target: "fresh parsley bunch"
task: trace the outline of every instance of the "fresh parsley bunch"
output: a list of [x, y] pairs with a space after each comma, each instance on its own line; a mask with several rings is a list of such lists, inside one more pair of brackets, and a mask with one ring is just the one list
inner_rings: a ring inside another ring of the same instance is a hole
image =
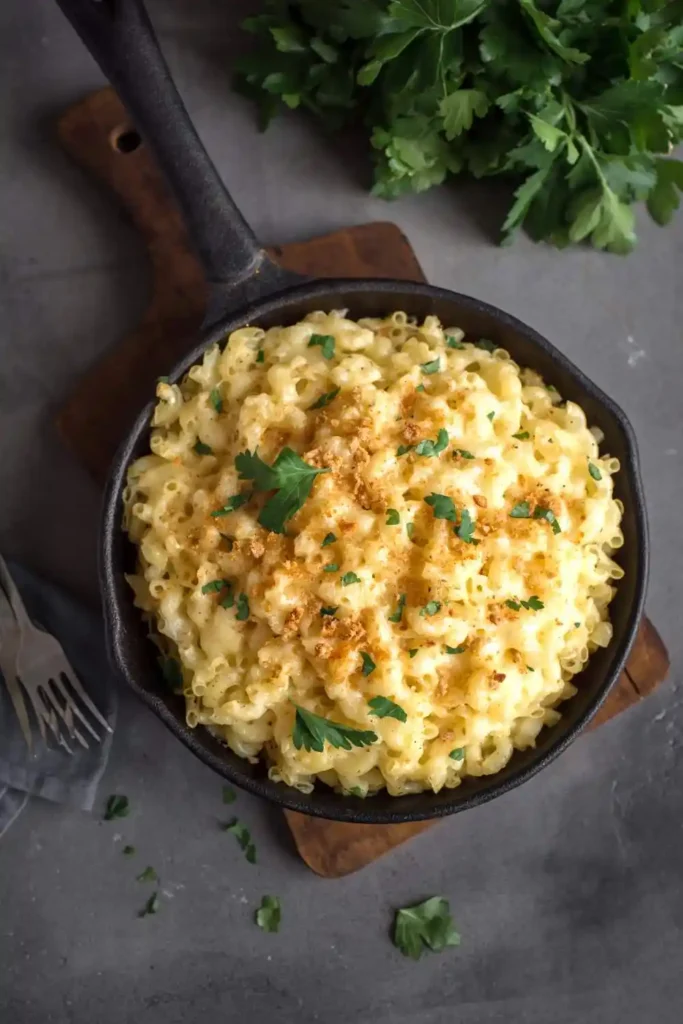
[[246, 21], [244, 27], [258, 37], [255, 51], [239, 63], [237, 83], [260, 103], [264, 126], [279, 109], [301, 107], [313, 113], [331, 130], [360, 117], [368, 128], [375, 155], [375, 194], [388, 198], [424, 190], [462, 172], [476, 176], [511, 175], [520, 183], [501, 231], [506, 243], [522, 225], [532, 238], [561, 246], [586, 239], [598, 248], [627, 254], [635, 243], [633, 203], [645, 199], [653, 219], [665, 225], [678, 206], [683, 183], [683, 163], [667, 155], [683, 137], [683, 0], [289, 0], [265, 0], [265, 12]]

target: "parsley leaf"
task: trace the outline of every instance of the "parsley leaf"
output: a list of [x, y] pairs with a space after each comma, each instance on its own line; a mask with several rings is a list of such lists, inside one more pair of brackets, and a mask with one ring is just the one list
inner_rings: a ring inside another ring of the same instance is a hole
[[467, 509], [463, 509], [460, 516], [460, 522], [455, 531], [458, 537], [466, 543], [476, 544], [480, 543], [472, 535], [477, 524]]
[[528, 610], [540, 610], [544, 608], [544, 603], [540, 601], [538, 597], [534, 595], [535, 596], [530, 597], [528, 601], [523, 600], [520, 602], [523, 607]]
[[223, 403], [220, 391], [218, 387], [214, 387], [210, 392], [209, 401], [216, 413], [220, 414], [223, 410]]
[[255, 361], [259, 364], [264, 363], [265, 356], [264, 351], [263, 349], [259, 349]]
[[139, 882], [144, 882], [157, 881], [158, 877], [156, 872], [152, 866], [148, 866], [137, 876], [136, 880]]
[[224, 831], [234, 835], [248, 862], [253, 864], [256, 863], [256, 849], [251, 837], [250, 830], [237, 818], [235, 818], [223, 826]]
[[348, 572], [342, 575], [341, 581], [343, 586], [348, 586], [352, 584], [360, 583], [362, 579], [353, 572]]
[[454, 456], [458, 456], [466, 460], [472, 460], [476, 457], [472, 453], [467, 450], [461, 449], [455, 449], [453, 453]]
[[432, 600], [422, 607], [419, 614], [422, 618], [426, 616], [430, 617], [438, 613], [441, 608], [441, 602]]
[[589, 462], [588, 465], [588, 470], [590, 475], [594, 480], [599, 481], [602, 479], [602, 474], [599, 468], [593, 463]]
[[409, 656], [411, 659], [415, 657], [418, 652], [418, 649], [410, 649], [408, 652]]
[[449, 947], [454, 947], [460, 945], [460, 937], [453, 925], [448, 901], [441, 897], [433, 897], [421, 903], [398, 910], [395, 917], [393, 937], [394, 944], [405, 956], [417, 960], [427, 951], [440, 952]]
[[448, 645], [445, 645], [445, 649], [446, 653], [453, 655], [457, 655], [465, 652], [466, 648], [465, 643], [456, 647], [452, 647]]
[[415, 388], [416, 392], [421, 392], [419, 393], [425, 392], [425, 388], [423, 384], [420, 384]]
[[377, 696], [368, 700], [368, 706], [377, 717], [382, 718], [393, 718], [403, 723], [407, 722], [407, 715], [404, 709], [387, 697]]
[[509, 512], [509, 516], [513, 518], [530, 518], [530, 505], [528, 501], [521, 501], [514, 506]]
[[519, 611], [521, 606], [519, 602], [512, 599], [505, 600], [505, 606], [514, 611]]
[[370, 655], [366, 651], [361, 651], [362, 667], [362, 675], [366, 677], [373, 673], [376, 668], [376, 664]]
[[437, 358], [431, 361], [421, 364], [421, 368], [422, 372], [426, 375], [431, 375], [439, 372], [440, 368], [440, 358]]
[[320, 617], [329, 616], [334, 616], [337, 611], [339, 606], [322, 606], [320, 610]]
[[275, 490], [275, 494], [267, 500], [258, 518], [258, 523], [272, 532], [284, 534], [286, 524], [302, 506], [310, 494], [315, 479], [318, 474], [329, 472], [327, 468], [321, 469], [309, 466], [295, 451], [288, 447], [284, 447], [270, 468], [255, 452], [244, 451], [235, 458], [235, 465], [242, 479], [254, 480], [255, 489], [265, 491]]
[[460, 341], [453, 336], [446, 336], [446, 341], [447, 347], [452, 349], [461, 350], [465, 349], [465, 345]]
[[122, 851], [124, 856], [131, 856], [135, 854], [136, 850], [134, 846], [130, 845], [125, 845]]
[[387, 511], [387, 517], [385, 525], [400, 525], [400, 517], [399, 513], [396, 509], [390, 508]]
[[276, 897], [264, 895], [260, 905], [255, 914], [255, 921], [259, 928], [269, 933], [276, 933], [279, 931], [281, 922], [281, 907], [280, 900]]
[[215, 579], [203, 585], [201, 589], [201, 594], [218, 593], [224, 589], [230, 587], [231, 585], [229, 581], [225, 579]]
[[141, 918], [158, 913], [160, 905], [159, 892], [154, 892], [146, 902], [142, 910], [137, 914]]
[[241, 593], [237, 599], [237, 604], [236, 621], [246, 621], [249, 617], [250, 611], [248, 599], [246, 594]]
[[313, 333], [309, 341], [308, 347], [320, 346], [324, 357], [329, 360], [333, 358], [335, 353], [335, 338], [331, 335], [322, 335]]
[[487, 418], [492, 422], [495, 416], [495, 411], [492, 411], [487, 414]]
[[330, 404], [337, 396], [340, 392], [340, 388], [336, 388], [331, 391], [320, 396], [320, 397], [314, 404], [310, 406], [310, 411], [323, 408]]
[[459, 761], [463, 760], [465, 756], [465, 748], [463, 747], [453, 749], [450, 753], [449, 757], [454, 760]]
[[400, 445], [397, 449], [396, 453], [399, 457], [413, 450], [414, 446], [409, 444], [410, 445]]
[[524, 440], [529, 439], [530, 435], [529, 431], [521, 431], [512, 435], [514, 439], [520, 440]]
[[433, 493], [430, 496], [424, 499], [425, 503], [429, 505], [433, 508], [434, 518], [456, 522], [456, 508], [452, 499], [445, 495]]
[[299, 750], [322, 752], [326, 741], [336, 749], [350, 750], [354, 747], [363, 747], [371, 745], [377, 741], [377, 736], [374, 732], [367, 730], [360, 730], [340, 723], [336, 723], [315, 714], [295, 704], [296, 711], [294, 727], [292, 737], [295, 748]]
[[229, 498], [225, 505], [211, 513], [211, 517], [218, 518], [226, 515], [234, 511], [246, 503], [249, 499], [249, 494], [235, 494]]
[[449, 440], [447, 431], [442, 427], [438, 432], [436, 441], [426, 439], [418, 443], [415, 447], [415, 451], [417, 455], [428, 457], [433, 457], [441, 453], [448, 446]]
[[224, 804], [229, 805], [233, 803], [237, 799], [237, 795], [231, 787], [227, 786], [223, 786], [222, 791], [222, 800]]
[[323, 571], [329, 573], [338, 571], [340, 567], [338, 563], [329, 563], [323, 567]]
[[229, 609], [233, 607], [235, 602], [232, 583], [228, 583], [226, 590], [228, 591], [221, 598], [219, 602], [220, 606], [225, 609]]
[[406, 532], [409, 539], [412, 540], [414, 533], [414, 522], [410, 522], [406, 523]]
[[335, 534], [331, 532], [328, 532], [321, 543], [321, 547], [325, 547], [335, 542], [337, 538]]
[[399, 598], [396, 611], [388, 616], [389, 621], [396, 623], [400, 623], [401, 621], [406, 601], [406, 594], [402, 593]]
[[105, 821], [113, 820], [129, 816], [130, 810], [128, 796], [115, 794], [109, 797], [107, 801], [104, 817]]
[[537, 506], [534, 511], [533, 515], [533, 519], [539, 520], [540, 519], [547, 521], [551, 526], [554, 534], [558, 534], [562, 531], [560, 525], [554, 513], [548, 508]]
[[213, 449], [208, 445], [204, 443], [200, 440], [197, 440], [194, 446], [194, 451], [199, 455], [213, 455]]

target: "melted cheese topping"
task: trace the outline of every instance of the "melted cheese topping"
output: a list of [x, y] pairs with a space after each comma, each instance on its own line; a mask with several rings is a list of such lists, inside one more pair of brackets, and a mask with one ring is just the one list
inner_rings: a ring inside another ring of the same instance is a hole
[[[457, 786], [466, 777], [494, 773], [505, 765], [514, 750], [533, 746], [540, 729], [558, 720], [557, 705], [577, 691], [569, 680], [584, 667], [590, 651], [611, 641], [607, 607], [622, 571], [609, 555], [623, 543], [620, 505], [611, 495], [617, 460], [601, 454], [581, 408], [563, 400], [532, 371], [520, 369], [504, 350], [464, 342], [461, 330], [443, 328], [434, 316], [419, 325], [400, 312], [381, 320], [350, 321], [341, 312], [316, 312], [291, 327], [239, 329], [192, 367], [180, 385], [158, 384], [150, 453], [131, 465], [125, 495], [125, 527], [139, 551], [139, 572], [130, 578], [137, 602], [153, 622], [158, 644], [181, 665], [188, 724], [208, 726], [242, 757], [267, 756], [271, 777], [307, 791], [317, 779], [362, 796], [385, 786], [392, 795]], [[330, 470], [315, 477], [311, 492], [282, 535], [266, 531], [256, 520], [268, 496], [257, 493], [232, 513], [213, 516], [236, 493], [250, 494], [252, 484], [239, 479], [234, 458], [248, 448], [271, 465], [284, 446], [292, 448], [310, 465]], [[361, 748], [308, 750], [293, 743], [294, 703], [335, 723], [376, 732], [377, 742]], [[406, 721], [376, 715], [367, 702], [384, 696], [405, 710]], [[434, 493], [451, 499], [456, 518], [436, 518], [439, 509], [424, 501]], [[475, 526], [462, 529], [464, 510]], [[365, 654], [376, 666], [364, 674]]]

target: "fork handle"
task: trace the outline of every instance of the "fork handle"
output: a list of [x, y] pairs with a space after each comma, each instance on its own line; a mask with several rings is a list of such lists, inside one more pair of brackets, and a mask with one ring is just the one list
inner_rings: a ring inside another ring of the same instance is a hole
[[32, 627], [32, 622], [25, 607], [23, 600], [11, 576], [7, 564], [0, 553], [0, 583], [8, 598], [14, 615], [21, 630]]

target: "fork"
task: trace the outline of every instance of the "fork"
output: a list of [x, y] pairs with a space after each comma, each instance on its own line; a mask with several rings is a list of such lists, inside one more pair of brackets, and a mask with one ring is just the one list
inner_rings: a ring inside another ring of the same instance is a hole
[[43, 741], [47, 745], [46, 725], [57, 742], [69, 753], [74, 753], [67, 739], [75, 740], [86, 749], [90, 746], [82, 731], [87, 732], [98, 743], [102, 738], [86, 715], [86, 711], [105, 731], [112, 732], [111, 728], [85, 691], [56, 638], [34, 625], [28, 614], [4, 560], [0, 554], [0, 583], [6, 592], [22, 635], [16, 656], [16, 674], [32, 705]]

